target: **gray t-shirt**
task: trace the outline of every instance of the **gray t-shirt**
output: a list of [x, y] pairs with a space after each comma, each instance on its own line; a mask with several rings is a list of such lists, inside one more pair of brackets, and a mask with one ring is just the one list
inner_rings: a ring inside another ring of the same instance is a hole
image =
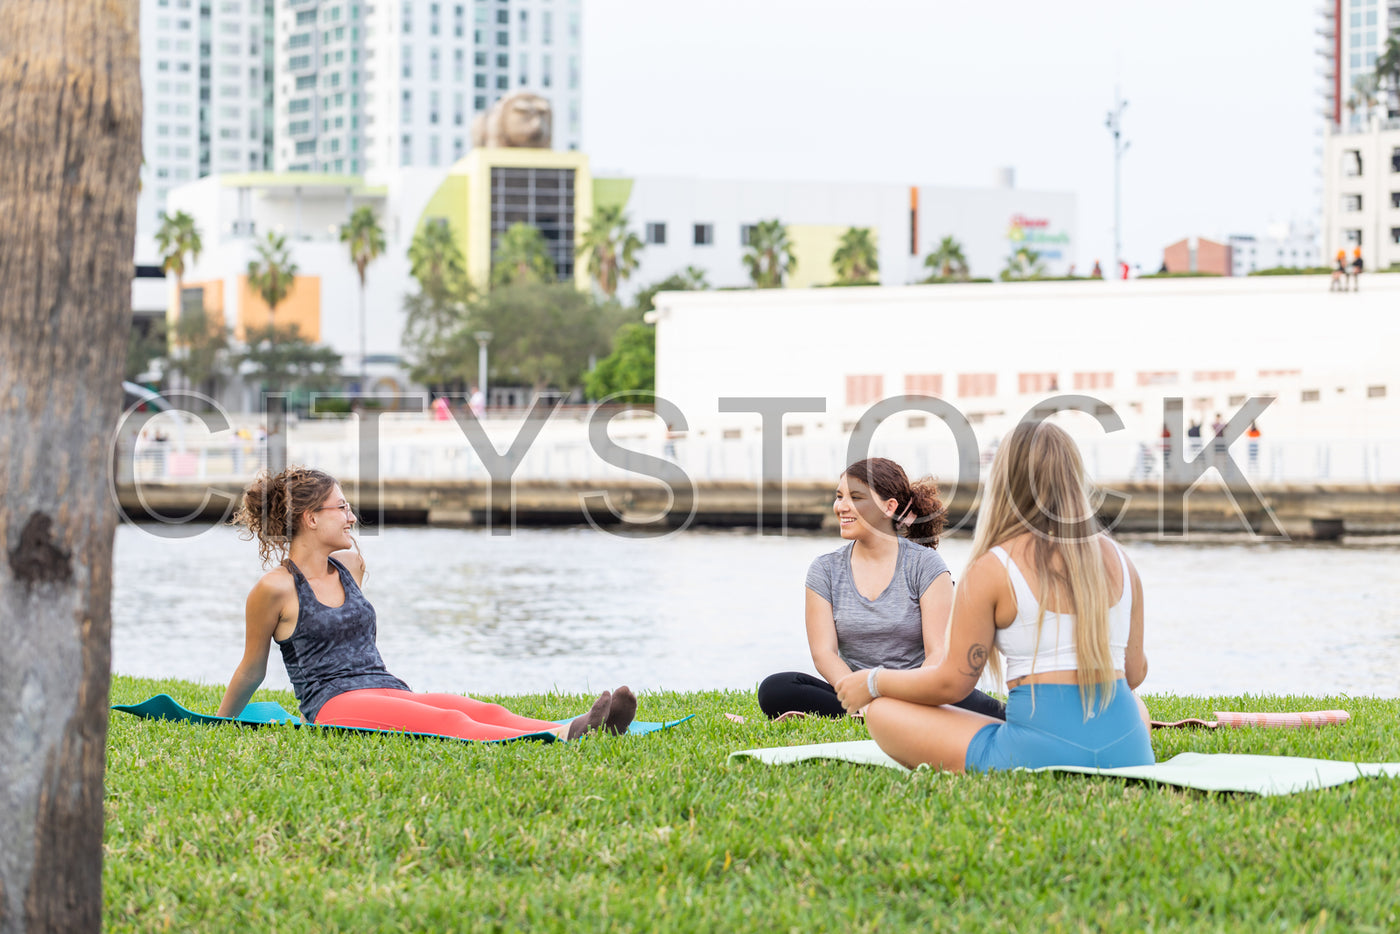
[[938, 576], [950, 571], [936, 550], [900, 539], [896, 568], [889, 585], [876, 600], [868, 600], [857, 590], [849, 563], [854, 542], [815, 559], [810, 565], [805, 586], [831, 605], [836, 628], [839, 656], [854, 670], [883, 666], [894, 669], [919, 668], [925, 658], [922, 622], [919, 599]]

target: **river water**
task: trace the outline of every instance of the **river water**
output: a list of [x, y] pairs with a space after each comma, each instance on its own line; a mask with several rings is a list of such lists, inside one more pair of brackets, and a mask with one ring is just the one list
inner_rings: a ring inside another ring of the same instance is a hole
[[[592, 691], [626, 683], [637, 689], [752, 689], [767, 673], [792, 669], [812, 671], [803, 628], [803, 581], [811, 558], [842, 544], [835, 534], [760, 537], [753, 531], [692, 531], [662, 539], [625, 538], [589, 529], [520, 530], [504, 537], [477, 530], [390, 527], [360, 540], [370, 570], [364, 590], [378, 610], [379, 646], [388, 666], [415, 689], [498, 694]], [[1149, 675], [1143, 691], [1202, 694], [1400, 695], [1400, 545], [1386, 544], [1161, 543], [1130, 539], [1125, 543], [1144, 581]], [[112, 668], [116, 673], [224, 684], [242, 657], [245, 595], [261, 573], [255, 545], [222, 526], [177, 539], [157, 537], [149, 527], [124, 525], [116, 531]], [[971, 541], [952, 538], [939, 547], [956, 577], [965, 565]], [[288, 688], [286, 673], [274, 649], [264, 686]]]

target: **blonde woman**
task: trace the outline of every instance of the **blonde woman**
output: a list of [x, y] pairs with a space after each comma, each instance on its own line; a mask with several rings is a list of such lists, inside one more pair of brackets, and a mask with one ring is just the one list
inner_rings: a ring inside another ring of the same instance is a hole
[[[1119, 546], [1100, 530], [1090, 504], [1090, 490], [1077, 447], [1062, 429], [1045, 422], [1022, 422], [1002, 444], [993, 461], [967, 573], [956, 590], [945, 658], [938, 667], [901, 671], [878, 668], [853, 672], [836, 686], [846, 710], [864, 708], [870, 733], [887, 754], [909, 767], [925, 764], [951, 771], [981, 771], [1068, 764], [1104, 768], [1153, 763], [1147, 712], [1132, 691], [1145, 679], [1142, 588], [1137, 573]], [[997, 673], [1004, 658], [1008, 695], [1006, 723], [947, 705], [966, 696], [990, 663]]]

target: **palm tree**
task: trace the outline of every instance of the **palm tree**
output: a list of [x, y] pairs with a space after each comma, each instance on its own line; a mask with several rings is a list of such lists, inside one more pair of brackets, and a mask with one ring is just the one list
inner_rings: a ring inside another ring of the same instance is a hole
[[705, 270], [693, 265], [688, 265], [680, 275], [686, 290], [697, 291], [707, 290], [711, 288]]
[[[1379, 84], [1384, 86], [1388, 90], [1387, 99], [1387, 117], [1400, 116], [1400, 31], [1392, 31], [1387, 40], [1382, 53], [1374, 65], [1374, 73]], [[1393, 98], [1394, 107], [1390, 102]]]
[[418, 281], [423, 292], [435, 298], [440, 298], [463, 287], [466, 282], [465, 264], [451, 227], [447, 220], [433, 220], [422, 227], [414, 237], [408, 252], [411, 273]]
[[797, 262], [785, 227], [777, 218], [760, 222], [752, 229], [747, 251], [743, 259], [755, 288], [777, 288], [782, 286], [785, 278], [796, 269]]
[[962, 246], [958, 240], [950, 235], [942, 238], [937, 248], [925, 258], [924, 267], [930, 271], [929, 279], [966, 279], [968, 275], [968, 265]]
[[493, 286], [519, 284], [534, 281], [548, 284], [556, 280], [555, 265], [543, 236], [537, 228], [525, 223], [516, 223], [507, 229], [497, 243], [493, 258], [491, 280]]
[[842, 236], [838, 247], [832, 257], [832, 264], [836, 271], [838, 278], [837, 283], [841, 285], [868, 284], [874, 281], [874, 276], [878, 271], [878, 252], [875, 245], [871, 229], [850, 227]]
[[1006, 261], [1006, 266], [1000, 273], [1001, 281], [1016, 281], [1043, 278], [1046, 270], [1039, 253], [1029, 247], [1021, 246], [1013, 251]]
[[160, 226], [156, 234], [157, 245], [161, 255], [163, 272], [175, 274], [177, 289], [177, 315], [183, 306], [183, 277], [187, 268], [185, 258], [188, 253], [191, 263], [197, 262], [202, 251], [202, 244], [199, 231], [192, 216], [183, 211], [178, 211], [172, 216], [160, 212]]
[[350, 255], [358, 274], [360, 285], [360, 303], [359, 312], [360, 334], [361, 392], [365, 391], [368, 385], [366, 363], [367, 350], [366, 343], [365, 290], [367, 266], [384, 252], [386, 245], [383, 231], [372, 208], [366, 205], [356, 209], [340, 230], [341, 242], [348, 244]]
[[620, 281], [629, 278], [638, 265], [637, 252], [643, 248], [642, 241], [628, 229], [628, 220], [620, 205], [604, 205], [597, 208], [586, 232], [576, 250], [577, 257], [587, 257], [587, 269], [607, 298], [615, 297]]
[[249, 262], [247, 269], [248, 282], [269, 307], [269, 328], [274, 327], [276, 306], [288, 296], [299, 269], [291, 258], [285, 241], [285, 237], [269, 232], [265, 240], [259, 242], [256, 248], [257, 258]]

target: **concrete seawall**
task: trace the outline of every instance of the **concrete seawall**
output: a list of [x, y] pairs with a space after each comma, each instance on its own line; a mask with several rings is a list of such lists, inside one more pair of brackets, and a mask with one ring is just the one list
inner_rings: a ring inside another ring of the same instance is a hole
[[[738, 482], [698, 482], [693, 502], [682, 496], [673, 501], [665, 487], [650, 482], [589, 480], [572, 482], [527, 480], [501, 485], [493, 492], [485, 480], [385, 480], [378, 491], [360, 491], [348, 483], [345, 490], [364, 521], [445, 526], [534, 526], [595, 524], [599, 526], [661, 531], [686, 525], [816, 530], [833, 523], [831, 483], [789, 482], [784, 487]], [[1119, 483], [1111, 491], [1125, 498], [1117, 520], [1115, 530], [1175, 537], [1187, 533], [1251, 533], [1268, 537], [1328, 540], [1344, 535], [1400, 534], [1400, 484], [1264, 484], [1232, 492], [1221, 484], [1196, 486]], [[229, 516], [243, 487], [235, 483], [145, 483], [118, 485], [117, 497], [124, 516], [130, 520], [217, 521]], [[970, 530], [975, 517], [977, 491], [964, 487], [945, 491], [944, 495], [953, 523]]]

